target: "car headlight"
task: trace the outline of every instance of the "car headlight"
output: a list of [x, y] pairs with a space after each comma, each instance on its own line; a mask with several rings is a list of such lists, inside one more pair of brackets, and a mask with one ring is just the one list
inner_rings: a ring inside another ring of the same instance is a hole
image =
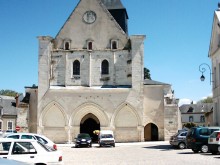
[[91, 140], [86, 141], [89, 143], [91, 143]]
[[80, 142], [80, 140], [76, 140], [76, 142]]

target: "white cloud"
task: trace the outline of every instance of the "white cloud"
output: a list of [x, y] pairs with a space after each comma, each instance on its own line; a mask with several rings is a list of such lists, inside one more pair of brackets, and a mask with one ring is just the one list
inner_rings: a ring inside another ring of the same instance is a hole
[[184, 99], [180, 99], [179, 102], [179, 106], [183, 105], [184, 104], [191, 104], [192, 100], [191, 99], [183, 98]]

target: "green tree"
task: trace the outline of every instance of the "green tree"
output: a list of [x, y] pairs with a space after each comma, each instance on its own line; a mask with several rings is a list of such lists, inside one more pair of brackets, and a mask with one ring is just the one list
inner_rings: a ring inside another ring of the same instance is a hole
[[151, 77], [150, 70], [144, 67], [144, 79], [150, 79], [151, 81]]
[[192, 122], [188, 122], [188, 123], [183, 124], [183, 127], [189, 128], [189, 129], [193, 127], [196, 127], [196, 124]]
[[17, 91], [9, 90], [0, 90], [0, 95], [9, 96], [15, 97], [18, 93], [19, 96], [21, 93], [15, 92]]
[[212, 97], [208, 97], [206, 98], [201, 100], [197, 102], [197, 104], [200, 103], [213, 103], [213, 98]]

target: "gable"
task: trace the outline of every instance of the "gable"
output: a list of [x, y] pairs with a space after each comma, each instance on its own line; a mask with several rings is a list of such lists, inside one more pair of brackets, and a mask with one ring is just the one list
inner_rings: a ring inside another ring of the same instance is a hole
[[215, 53], [219, 50], [220, 44], [220, 11], [215, 11], [214, 16], [214, 18], [212, 28], [211, 38], [209, 52], [209, 57], [214, 56]]
[[82, 49], [86, 47], [86, 41], [90, 40], [94, 42], [94, 49], [106, 49], [110, 44], [110, 39], [117, 39], [119, 43], [119, 48], [124, 48], [128, 41], [127, 35], [118, 24], [112, 16], [104, 5], [100, 0], [81, 0], [76, 7], [63, 26], [60, 30], [55, 39], [55, 44], [57, 48], [63, 48], [63, 40], [69, 40], [71, 43], [71, 48], [76, 49]]

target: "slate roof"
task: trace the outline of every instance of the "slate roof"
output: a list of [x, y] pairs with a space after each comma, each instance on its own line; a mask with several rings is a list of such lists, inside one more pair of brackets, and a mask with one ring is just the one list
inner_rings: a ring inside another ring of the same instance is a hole
[[[182, 114], [183, 113], [201, 113], [205, 112], [203, 113], [209, 112], [213, 110], [213, 103], [203, 103], [199, 104], [184, 104], [181, 106], [179, 108]], [[190, 107], [192, 110], [193, 111], [190, 111]]]
[[13, 107], [13, 103], [15, 106], [15, 103], [16, 101], [14, 97], [4, 96], [0, 95], [0, 107], [2, 110], [2, 115], [15, 115], [15, 116], [17, 115], [17, 111], [15, 107], [14, 105]]
[[122, 4], [120, 0], [101, 0], [104, 5], [105, 5], [108, 10], [121, 9], [125, 9], [125, 8]]

